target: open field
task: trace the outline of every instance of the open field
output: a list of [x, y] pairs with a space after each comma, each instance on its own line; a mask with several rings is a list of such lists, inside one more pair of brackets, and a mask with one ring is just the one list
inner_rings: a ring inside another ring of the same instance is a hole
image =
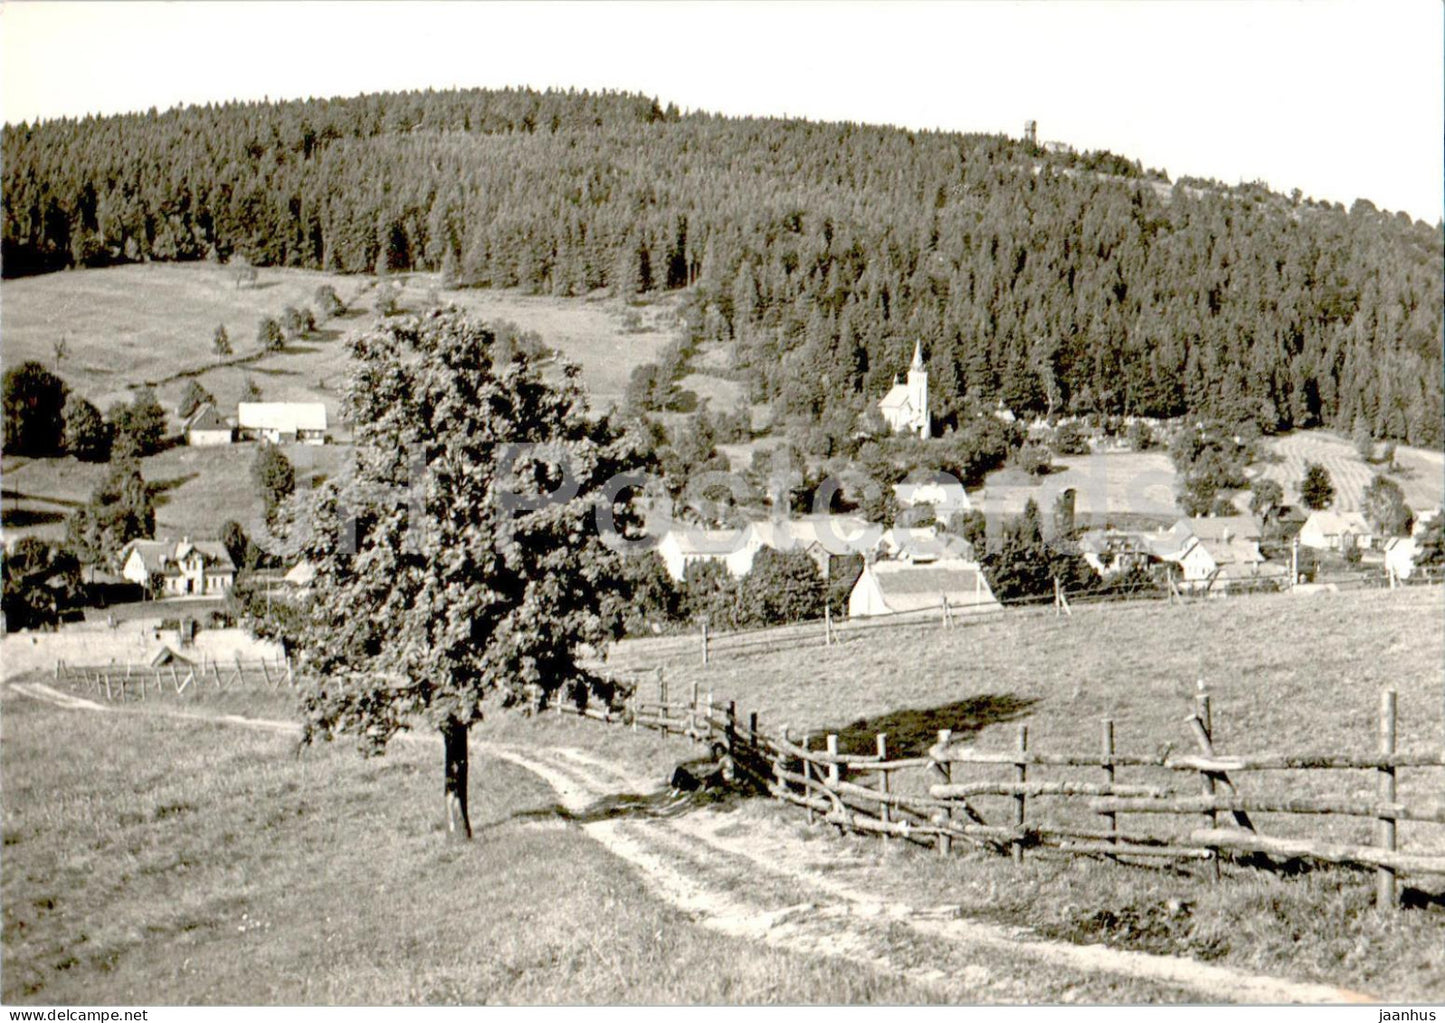
[[973, 495], [976, 507], [990, 515], [1018, 515], [1031, 497], [1046, 516], [1060, 492], [1070, 488], [1076, 490], [1076, 513], [1099, 517], [1121, 514], [1155, 516], [1172, 520], [1180, 515], [1175, 499], [1176, 473], [1167, 453], [1152, 452], [1113, 452], [1056, 458], [1054, 471], [1040, 479], [1034, 479], [1010, 467], [990, 474], [980, 495]]
[[[249, 475], [257, 444], [251, 442], [219, 447], [174, 447], [141, 460], [143, 478], [156, 489], [156, 537], [216, 538], [223, 523], [234, 518], [252, 535], [263, 520], [264, 504]], [[77, 462], [76, 458], [26, 459], [12, 457], [4, 460], [3, 516], [7, 535], [35, 535], [50, 539], [64, 538], [64, 516], [83, 505], [110, 470], [108, 465]], [[309, 487], [339, 470], [350, 456], [349, 445], [286, 445], [282, 450], [295, 467], [298, 491]]]
[[707, 931], [640, 889], [628, 868], [558, 817], [556, 796], [530, 774], [497, 759], [477, 763], [472, 782], [472, 814], [479, 838], [461, 850], [442, 843], [435, 794], [440, 754], [427, 743], [402, 744], [380, 761], [362, 761], [347, 749], [325, 748], [295, 757], [293, 737], [137, 714], [86, 715], [7, 697], [4, 706], [4, 1001], [58, 1004], [340, 1004], [800, 1002], [827, 995], [845, 1001], [911, 1002], [927, 995], [906, 982], [824, 959], [810, 959]]
[[[1322, 464], [1329, 472], [1336, 489], [1334, 508], [1341, 511], [1359, 511], [1363, 491], [1383, 466], [1365, 464], [1349, 440], [1322, 429], [1292, 433], [1272, 439], [1268, 449], [1280, 457], [1278, 462], [1262, 462], [1254, 466], [1259, 475], [1279, 482], [1285, 491], [1287, 501], [1299, 502], [1299, 484], [1303, 478], [1307, 461]], [[1403, 489], [1406, 502], [1416, 513], [1440, 506], [1445, 497], [1445, 453], [1400, 445], [1397, 449], [1395, 461], [1401, 470], [1389, 474]]]
[[[1, 289], [7, 366], [32, 358], [55, 368], [53, 345], [63, 338], [67, 351], [57, 370], [73, 389], [103, 409], [112, 401], [128, 399], [131, 389], [152, 382], [166, 408], [173, 409], [190, 378], [198, 379], [226, 408], [235, 404], [246, 375], [257, 383], [267, 400], [323, 400], [335, 418], [345, 369], [344, 333], [372, 322], [375, 279], [284, 268], [261, 268], [256, 286], [238, 289], [231, 269], [207, 263], [153, 264], [65, 272], [5, 281]], [[541, 334], [545, 342], [582, 368], [582, 379], [597, 407], [608, 407], [620, 399], [633, 366], [654, 359], [671, 338], [676, 316], [670, 299], [632, 308], [613, 298], [568, 299], [469, 289], [440, 291], [440, 297], [489, 319], [504, 319]], [[262, 353], [256, 341], [257, 322], [264, 316], [279, 317], [285, 306], [314, 306], [314, 291], [329, 283], [353, 310], [278, 353]], [[419, 274], [395, 277], [402, 311], [417, 311], [429, 305], [435, 276]], [[221, 360], [211, 350], [214, 329], [224, 322], [236, 354]], [[623, 320], [630, 313], [637, 321], [631, 328]]]
[[[237, 290], [232, 270], [209, 263], [139, 265], [67, 272], [5, 281], [0, 291], [4, 320], [6, 366], [32, 358], [54, 367], [53, 343], [64, 337], [67, 350], [58, 371], [72, 389], [101, 407], [130, 397], [132, 388], [152, 383], [176, 431], [181, 425], [174, 411], [189, 380], [197, 380], [215, 396], [223, 412], [232, 413], [248, 377], [269, 401], [321, 401], [327, 406], [333, 438], [348, 439], [339, 415], [347, 361], [344, 334], [373, 322], [374, 280], [287, 269], [262, 269], [256, 286]], [[605, 408], [620, 400], [633, 366], [654, 359], [671, 338], [675, 316], [670, 300], [633, 308], [613, 299], [557, 299], [479, 290], [443, 291], [442, 297], [489, 319], [507, 320], [541, 335], [547, 344], [579, 365], [594, 408]], [[143, 475], [162, 490], [156, 533], [213, 537], [228, 518], [254, 529], [263, 507], [248, 478], [254, 444], [212, 448], [177, 447], [142, 460]], [[69, 459], [27, 460], [5, 459], [3, 513], [7, 535], [63, 536], [63, 517], [84, 502], [107, 469]], [[327, 282], [355, 308], [278, 352], [261, 353], [255, 340], [256, 323], [263, 315], [279, 316], [285, 305], [310, 306], [316, 287]], [[284, 450], [298, 469], [298, 485], [337, 470], [348, 450], [341, 444], [322, 448], [293, 445]], [[396, 278], [400, 308], [412, 312], [428, 306], [435, 280], [427, 274]], [[236, 355], [219, 360], [210, 349], [216, 323], [226, 323]]]

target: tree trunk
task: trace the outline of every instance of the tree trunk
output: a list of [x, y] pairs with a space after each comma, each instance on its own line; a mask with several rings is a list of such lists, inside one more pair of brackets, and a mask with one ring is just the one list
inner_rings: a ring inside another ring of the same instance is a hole
[[467, 800], [468, 778], [468, 726], [453, 720], [443, 725], [441, 730], [444, 744], [445, 770], [444, 794], [446, 807], [448, 839], [452, 841], [464, 841], [472, 839]]

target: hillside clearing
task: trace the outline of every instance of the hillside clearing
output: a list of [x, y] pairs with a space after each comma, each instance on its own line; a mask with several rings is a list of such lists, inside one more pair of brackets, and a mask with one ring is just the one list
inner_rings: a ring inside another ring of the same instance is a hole
[[[346, 367], [345, 334], [373, 321], [376, 279], [285, 268], [261, 268], [256, 285], [237, 289], [233, 269], [209, 263], [153, 263], [63, 272], [3, 281], [0, 288], [4, 309], [7, 366], [32, 358], [57, 371], [72, 389], [103, 409], [113, 401], [128, 400], [132, 389], [152, 382], [164, 406], [173, 411], [189, 379], [200, 381], [231, 413], [247, 376], [261, 388], [266, 401], [323, 401], [335, 420]], [[437, 290], [435, 274], [391, 277], [402, 312], [427, 309], [434, 296], [492, 320], [507, 320], [541, 335], [547, 344], [581, 366], [583, 383], [597, 406], [604, 409], [620, 399], [633, 366], [655, 359], [675, 330], [674, 299], [631, 310], [618, 299], [569, 299], [481, 289]], [[277, 353], [262, 353], [256, 340], [257, 323], [265, 316], [279, 318], [286, 306], [315, 306], [314, 291], [323, 284], [330, 284], [352, 309]], [[235, 354], [218, 358], [211, 346], [217, 324], [226, 325]], [[63, 339], [67, 350], [57, 369], [53, 346]]]
[[1056, 459], [1054, 472], [1034, 480], [1011, 468], [990, 474], [981, 493], [973, 496], [976, 507], [990, 515], [1018, 515], [1028, 500], [1033, 499], [1045, 516], [1063, 490], [1075, 489], [1076, 513], [1104, 519], [1111, 515], [1151, 516], [1172, 520], [1179, 516], [1175, 495], [1177, 475], [1168, 455], [1160, 452], [1112, 452], [1077, 456], [1062, 456]]
[[[1299, 502], [1299, 485], [1304, 475], [1306, 461], [1323, 465], [1329, 471], [1336, 493], [1333, 508], [1340, 511], [1360, 511], [1363, 491], [1384, 466], [1365, 463], [1350, 441], [1325, 430], [1309, 430], [1272, 438], [1267, 448], [1280, 460], [1259, 462], [1256, 467], [1259, 476], [1279, 482], [1285, 491], [1287, 501]], [[1400, 445], [1394, 457], [1399, 469], [1389, 474], [1403, 489], [1406, 502], [1416, 513], [1440, 506], [1445, 497], [1445, 453]]]

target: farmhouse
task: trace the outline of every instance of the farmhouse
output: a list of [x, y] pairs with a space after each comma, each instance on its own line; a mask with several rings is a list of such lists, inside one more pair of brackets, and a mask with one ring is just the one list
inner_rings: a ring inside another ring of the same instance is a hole
[[242, 439], [267, 441], [271, 443], [285, 443], [296, 442], [317, 445], [325, 443], [327, 427], [326, 409], [323, 403], [243, 402], [238, 405], [238, 430]]
[[235, 431], [229, 422], [221, 416], [213, 404], [205, 403], [197, 409], [185, 423], [184, 432], [187, 444], [191, 446], [207, 446], [228, 445], [233, 442]]
[[122, 577], [151, 591], [163, 593], [168, 596], [185, 595], [222, 595], [230, 590], [234, 582], [236, 568], [224, 545], [217, 541], [192, 541], [184, 537], [179, 543], [149, 540], [132, 540], [119, 553]]
[[1371, 548], [1374, 541], [1373, 530], [1360, 512], [1338, 512], [1330, 510], [1320, 510], [1312, 513], [1300, 529], [1299, 538], [1300, 545], [1319, 550], [1339, 550], [1348, 543], [1347, 536], [1361, 549]]
[[1001, 608], [976, 562], [955, 558], [925, 563], [882, 561], [865, 566], [850, 594], [848, 609], [849, 617], [867, 617], [890, 614], [939, 612], [946, 601], [951, 613], [974, 613]]
[[930, 434], [930, 417], [928, 407], [928, 382], [921, 355], [921, 342], [916, 344], [906, 383], [899, 382], [896, 377], [893, 386], [878, 404], [884, 420], [893, 432], [912, 432], [926, 439]]
[[1184, 547], [1176, 560], [1182, 570], [1182, 589], [1222, 594], [1232, 588], [1257, 587], [1263, 585], [1280, 586], [1287, 581], [1288, 572], [1284, 565], [1267, 563], [1255, 541], [1238, 538], [1208, 539], [1193, 537]]
[[1146, 567], [1157, 557], [1149, 537], [1138, 533], [1118, 530], [1102, 529], [1085, 532], [1077, 541], [1078, 552], [1098, 575], [1105, 578]]
[[753, 558], [763, 544], [752, 524], [726, 529], [706, 529], [701, 527], [674, 523], [658, 544], [657, 550], [670, 576], [679, 583], [685, 579], [688, 565], [712, 561], [721, 563], [732, 576], [741, 577], [751, 569]]

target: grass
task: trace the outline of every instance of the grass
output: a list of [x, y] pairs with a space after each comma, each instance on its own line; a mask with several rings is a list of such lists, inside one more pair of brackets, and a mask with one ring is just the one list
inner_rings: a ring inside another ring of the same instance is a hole
[[[1193, 750], [1182, 720], [1191, 712], [1196, 680], [1205, 680], [1212, 694], [1217, 751], [1372, 753], [1380, 689], [1398, 690], [1400, 751], [1437, 751], [1445, 734], [1440, 697], [1445, 651], [1441, 591], [1433, 590], [1239, 598], [1182, 606], [1080, 607], [1071, 619], [1026, 614], [940, 633], [931, 626], [847, 643], [716, 660], [704, 670], [691, 648], [663, 662], [672, 694], [686, 694], [695, 680], [719, 705], [735, 699], [742, 715], [758, 711], [764, 731], [840, 732], [843, 751], [872, 752], [875, 732], [887, 732], [892, 756], [919, 752], [945, 727], [983, 749], [1012, 749], [1019, 723], [1028, 725], [1031, 750], [1093, 754], [1100, 748], [1100, 719], [1113, 718], [1120, 753]], [[1032, 926], [1048, 935], [1153, 951], [1176, 951], [1291, 977], [1350, 985], [1404, 1000], [1445, 996], [1445, 883], [1411, 879], [1409, 898], [1423, 907], [1391, 918], [1374, 914], [1370, 874], [1319, 868], [1294, 878], [1228, 865], [1226, 883], [1214, 885], [1185, 870], [1115, 865], [1055, 856], [1031, 856], [1021, 871], [987, 852], [940, 864], [931, 854], [886, 858], [880, 862], [871, 883], [911, 903], [964, 901], [969, 912]], [[1235, 777], [1247, 794], [1340, 797], [1373, 791], [1374, 777], [1366, 772], [1269, 772]], [[1252, 815], [1263, 834], [1370, 842], [1372, 823], [1357, 818]], [[1445, 770], [1400, 770], [1399, 797], [1407, 803], [1439, 798]], [[1098, 827], [1098, 819], [1074, 801], [1032, 800], [1029, 817]], [[1399, 822], [1400, 849], [1445, 852], [1445, 825]], [[1169, 772], [1119, 769], [1119, 783], [1172, 783], [1192, 796], [1195, 783]], [[1122, 817], [1123, 831], [1194, 828], [1190, 819]], [[1040, 780], [1101, 780], [1097, 769], [1044, 768], [1029, 773]], [[954, 780], [1006, 780], [1011, 769], [958, 767]], [[614, 658], [618, 665], [659, 663], [644, 640]], [[1011, 801], [980, 799], [974, 803], [988, 821], [1009, 820]], [[792, 811], [761, 803], [752, 812], [799, 827]], [[895, 791], [926, 786], [926, 777], [895, 779]]]
[[[112, 402], [130, 399], [133, 389], [150, 383], [170, 415], [170, 429], [178, 433], [182, 424], [174, 411], [191, 379], [200, 382], [231, 415], [248, 377], [269, 401], [319, 401], [327, 406], [332, 437], [342, 442], [322, 449], [288, 445], [286, 453], [298, 466], [298, 482], [335, 471], [346, 454], [348, 431], [338, 419], [348, 362], [344, 334], [373, 323], [373, 279], [286, 269], [261, 269], [257, 286], [238, 290], [228, 268], [203, 263], [134, 265], [96, 270], [79, 270], [6, 281], [0, 287], [5, 313], [5, 365], [33, 358], [55, 368], [53, 344], [63, 338], [67, 349], [57, 371], [74, 391], [104, 409]], [[615, 299], [562, 299], [483, 290], [441, 291], [440, 297], [488, 319], [510, 320], [525, 330], [538, 332], [548, 345], [579, 366], [594, 407], [603, 410], [620, 400], [633, 367], [656, 358], [676, 329], [673, 299], [634, 309]], [[234, 518], [253, 530], [263, 507], [248, 479], [253, 444], [208, 449], [174, 448], [143, 460], [145, 479], [164, 488], [157, 533], [214, 538], [221, 523]], [[63, 518], [84, 502], [107, 469], [67, 459], [5, 459], [3, 515], [7, 535], [64, 536]], [[261, 316], [279, 316], [284, 307], [313, 305], [315, 289], [325, 282], [356, 308], [276, 353], [261, 353], [254, 337]], [[406, 313], [427, 308], [435, 281], [429, 274], [397, 278], [399, 307]], [[216, 324], [226, 323], [236, 354], [221, 360], [210, 349]]]
[[[221, 523], [235, 518], [252, 534], [264, 519], [264, 504], [249, 475], [257, 444], [249, 442], [219, 447], [176, 446], [142, 459], [141, 472], [154, 491], [156, 503], [157, 537], [218, 538]], [[107, 465], [81, 462], [73, 458], [25, 459], [12, 457], [4, 459], [4, 518], [7, 531], [56, 539], [64, 537], [64, 516], [84, 504], [110, 471]], [[339, 471], [351, 454], [349, 444], [320, 446], [288, 445], [282, 450], [295, 466], [298, 490], [306, 488]]]
[[[1258, 468], [1262, 477], [1276, 480], [1283, 486], [1288, 500], [1298, 502], [1298, 487], [1304, 476], [1306, 461], [1322, 464], [1330, 474], [1337, 492], [1332, 508], [1341, 511], [1360, 510], [1364, 490], [1384, 466], [1364, 462], [1350, 441], [1325, 430], [1297, 431], [1271, 440], [1268, 448], [1279, 460], [1261, 463]], [[1399, 446], [1395, 458], [1399, 469], [1389, 474], [1403, 489], [1406, 504], [1417, 512], [1439, 507], [1445, 492], [1445, 459], [1439, 451]]]
[[11, 1004], [332, 1004], [801, 1002], [826, 997], [851, 1002], [913, 1002], [928, 994], [894, 978], [825, 960], [808, 959], [704, 930], [645, 894], [630, 871], [583, 834], [557, 821], [553, 793], [526, 772], [483, 758], [473, 766], [472, 812], [479, 839], [462, 849], [441, 842], [437, 750], [429, 743], [398, 744], [384, 759], [359, 762], [348, 749], [325, 747], [295, 756], [293, 739], [136, 713], [84, 716], [9, 697], [3, 707], [4, 854], [3, 1000]]
[[1158, 516], [1176, 520], [1179, 514], [1175, 501], [1176, 473], [1167, 455], [1159, 452], [1110, 452], [1057, 458], [1054, 471], [1041, 478], [1032, 478], [1012, 467], [989, 474], [982, 495], [974, 495], [975, 505], [988, 514], [1018, 515], [1030, 498], [1034, 500], [1046, 516], [1060, 492], [1071, 488], [1076, 491], [1076, 511], [1082, 515], [1104, 516], [1115, 514]]

